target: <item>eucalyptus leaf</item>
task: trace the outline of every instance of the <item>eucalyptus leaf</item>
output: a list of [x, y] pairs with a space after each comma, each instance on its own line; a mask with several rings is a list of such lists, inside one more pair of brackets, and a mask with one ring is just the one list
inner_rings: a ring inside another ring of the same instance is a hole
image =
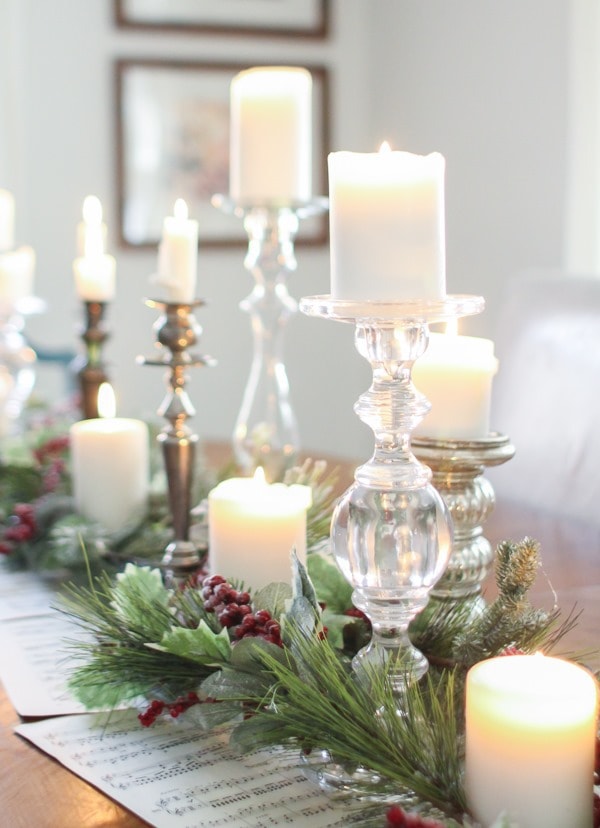
[[289, 665], [289, 660], [284, 650], [276, 644], [257, 637], [248, 637], [240, 640], [232, 648], [230, 663], [233, 668], [239, 671], [250, 673], [257, 673], [264, 670], [264, 661], [262, 654], [267, 654], [280, 663], [285, 665]]
[[256, 608], [269, 611], [273, 618], [277, 618], [282, 615], [285, 610], [286, 604], [292, 598], [292, 590], [290, 584], [286, 583], [279, 582], [272, 583], [254, 593], [253, 596], [253, 603]]
[[276, 718], [260, 717], [251, 716], [243, 721], [234, 728], [230, 737], [229, 745], [236, 750], [242, 753], [249, 753], [254, 751], [263, 746], [271, 746], [278, 744], [279, 738], [281, 734], [281, 725]]
[[254, 674], [241, 672], [225, 667], [223, 669], [212, 674], [202, 681], [201, 688], [202, 692], [212, 698], [219, 700], [258, 700], [263, 697], [269, 686], [268, 673]]
[[240, 704], [236, 702], [218, 702], [216, 703], [203, 703], [192, 706], [186, 713], [186, 721], [200, 725], [204, 730], [209, 731], [216, 727], [233, 721], [237, 718], [241, 718], [241, 711]]
[[304, 597], [308, 603], [312, 606], [318, 616], [320, 608], [316, 591], [309, 576], [305, 566], [300, 561], [295, 551], [292, 551], [292, 586], [294, 598]]
[[317, 585], [317, 592], [319, 601], [325, 604], [328, 609], [335, 613], [342, 613], [352, 606], [352, 587], [343, 576], [336, 564], [322, 553], [314, 553], [307, 558], [307, 572], [312, 582]]

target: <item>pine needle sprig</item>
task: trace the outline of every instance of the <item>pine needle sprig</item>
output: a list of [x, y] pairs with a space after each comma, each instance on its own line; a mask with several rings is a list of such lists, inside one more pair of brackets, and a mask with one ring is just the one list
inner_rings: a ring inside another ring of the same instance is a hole
[[58, 608], [64, 613], [83, 631], [84, 635], [66, 642], [71, 655], [79, 665], [69, 680], [69, 686], [86, 706], [109, 706], [153, 693], [166, 698], [177, 698], [183, 692], [194, 689], [211, 670], [202, 665], [172, 653], [162, 651], [159, 655], [147, 645], [158, 642], [174, 627], [185, 625], [170, 608], [168, 591], [157, 582], [154, 590], [148, 588], [148, 579], [130, 578], [124, 592], [123, 600], [119, 601], [119, 593], [108, 575], [103, 572], [87, 588], [67, 585]]
[[307, 459], [301, 466], [294, 467], [286, 472], [283, 481], [286, 485], [296, 484], [307, 485], [312, 489], [312, 503], [307, 512], [307, 551], [310, 552], [317, 549], [325, 541], [329, 539], [331, 517], [337, 496], [337, 486], [339, 475], [339, 469], [328, 470], [327, 461]]
[[529, 601], [529, 592], [535, 581], [540, 565], [540, 548], [538, 542], [527, 537], [519, 542], [505, 541], [499, 544], [496, 551], [496, 582], [499, 596], [486, 607], [482, 614], [460, 632], [454, 643], [454, 656], [467, 667], [484, 659], [498, 654], [511, 645], [529, 653], [541, 647], [548, 649], [557, 643], [576, 622], [572, 615], [562, 624], [558, 626], [560, 612], [557, 608], [549, 612], [534, 608]]
[[233, 744], [242, 749], [249, 750], [262, 746], [293, 743], [305, 750], [326, 749], [334, 761], [349, 767], [365, 767], [381, 776], [380, 789], [385, 795], [427, 803], [450, 815], [464, 812], [464, 796], [460, 783], [460, 756], [456, 746], [459, 738], [453, 675], [447, 670], [442, 677], [428, 677], [423, 684], [410, 685], [403, 703], [404, 711], [398, 712], [398, 700], [386, 675], [374, 672], [366, 682], [357, 681], [348, 670], [347, 663], [325, 640], [306, 636], [298, 630], [291, 633], [295, 664], [285, 664], [264, 652], [260, 657], [273, 677], [271, 701], [265, 708], [263, 699], [255, 699], [258, 713], [237, 727], [232, 738]]

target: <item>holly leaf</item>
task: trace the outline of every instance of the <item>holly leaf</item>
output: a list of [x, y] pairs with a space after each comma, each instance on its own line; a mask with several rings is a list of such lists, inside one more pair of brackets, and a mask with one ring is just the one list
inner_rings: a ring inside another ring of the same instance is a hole
[[232, 668], [244, 672], [254, 673], [264, 671], [264, 661], [261, 659], [260, 652], [267, 653], [273, 658], [279, 662], [287, 665], [289, 662], [284, 650], [276, 644], [258, 637], [253, 637], [249, 636], [238, 641], [232, 648], [230, 661]]
[[156, 613], [156, 608], [167, 608], [169, 599], [169, 593], [163, 583], [160, 571], [147, 566], [141, 567], [127, 563], [124, 572], [117, 575], [111, 598], [111, 604], [127, 625], [136, 628], [142, 628], [146, 626], [148, 612]]
[[146, 645], [154, 649], [158, 649], [189, 660], [203, 664], [216, 662], [220, 663], [229, 661], [232, 649], [229, 639], [227, 628], [222, 628], [217, 634], [201, 619], [196, 629], [173, 627], [164, 634], [159, 645], [153, 644]]

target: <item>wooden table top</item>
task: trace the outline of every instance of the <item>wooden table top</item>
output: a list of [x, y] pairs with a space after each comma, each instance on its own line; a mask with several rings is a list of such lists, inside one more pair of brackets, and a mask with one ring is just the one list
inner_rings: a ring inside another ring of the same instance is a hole
[[[3, 770], [0, 776], [0, 824], [14, 828], [136, 828], [147, 824], [109, 799], [33, 746], [13, 733], [13, 728], [20, 720], [0, 686], [0, 762]], [[511, 538], [517, 540], [527, 535], [538, 539], [542, 546], [542, 569], [535, 592], [541, 603], [552, 605], [553, 590], [557, 593], [559, 606], [567, 612], [575, 603], [583, 612], [577, 627], [569, 637], [569, 645], [576, 650], [600, 647], [600, 528], [562, 519], [514, 504], [500, 502], [486, 525], [485, 534], [494, 546], [500, 540]], [[594, 669], [600, 668], [598, 653], [587, 662]]]

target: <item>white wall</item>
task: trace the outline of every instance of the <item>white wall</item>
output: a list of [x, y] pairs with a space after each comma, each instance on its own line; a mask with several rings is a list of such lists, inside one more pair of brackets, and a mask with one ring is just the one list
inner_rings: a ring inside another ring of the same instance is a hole
[[484, 314], [465, 323], [464, 330], [490, 335], [494, 333], [495, 320], [504, 282], [514, 273], [531, 266], [561, 266], [563, 261], [567, 108], [567, 60], [569, 3], [564, 0], [378, 0], [371, 4], [378, 35], [371, 40], [373, 124], [379, 135], [387, 136], [398, 147], [417, 152], [441, 151], [446, 157], [447, 279], [449, 292], [483, 294], [487, 307]]
[[[447, 157], [447, 238], [449, 290], [486, 295], [489, 311], [472, 323], [478, 331], [491, 332], [502, 286], [508, 275], [525, 266], [562, 264], [566, 107], [566, 2], [553, 0], [334, 0], [333, 34], [328, 43], [129, 33], [113, 28], [110, 0], [0, 0], [11, 27], [11, 42], [18, 42], [8, 76], [5, 55], [0, 64], [0, 90], [19, 90], [7, 118], [4, 103], [0, 131], [11, 136], [0, 143], [0, 185], [13, 187], [18, 204], [18, 241], [33, 244], [38, 254], [37, 293], [48, 301], [48, 313], [27, 325], [33, 337], [46, 345], [75, 346], [81, 314], [71, 285], [75, 229], [84, 195], [94, 192], [102, 199], [118, 266], [118, 294], [108, 317], [113, 334], [106, 350], [124, 414], [152, 416], [163, 396], [161, 371], [134, 365], [135, 355], [151, 352], [153, 313], [142, 305], [155, 255], [116, 249], [115, 135], [112, 65], [113, 58], [161, 56], [175, 58], [329, 63], [332, 75], [332, 149], [373, 150], [385, 136], [397, 147], [417, 152], [440, 150]], [[370, 452], [372, 437], [352, 412], [353, 401], [369, 384], [369, 370], [354, 350], [349, 326], [298, 316], [289, 325], [287, 340], [288, 369], [304, 446], [313, 451], [363, 457]], [[249, 367], [250, 325], [236, 305], [252, 288], [251, 278], [244, 270], [241, 249], [218, 252], [200, 249], [199, 292], [210, 304], [197, 315], [204, 329], [202, 349], [219, 359], [218, 368], [193, 370], [189, 387], [198, 413], [192, 424], [202, 437], [229, 439]], [[290, 292], [296, 297], [328, 291], [328, 251], [300, 249]]]

